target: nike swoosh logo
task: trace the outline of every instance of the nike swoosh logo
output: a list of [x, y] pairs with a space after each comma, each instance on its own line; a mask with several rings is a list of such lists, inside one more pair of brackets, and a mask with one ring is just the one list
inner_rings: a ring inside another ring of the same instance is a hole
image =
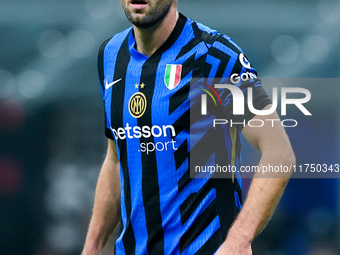
[[108, 83], [106, 80], [105, 88], [108, 89], [115, 84], [122, 80], [122, 78], [119, 79], [108, 84]]

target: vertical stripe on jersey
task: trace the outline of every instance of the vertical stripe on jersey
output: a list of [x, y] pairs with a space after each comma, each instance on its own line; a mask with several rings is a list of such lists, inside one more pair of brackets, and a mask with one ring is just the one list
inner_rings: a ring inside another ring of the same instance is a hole
[[[145, 215], [148, 234], [147, 249], [150, 255], [160, 255], [164, 254], [164, 235], [162, 226], [162, 221], [160, 209], [160, 204], [159, 185], [157, 164], [155, 151], [148, 154], [142, 152], [142, 184], [143, 200], [145, 207]], [[146, 83], [146, 88], [142, 90], [146, 97], [148, 102], [152, 102], [158, 64], [161, 58], [161, 54], [155, 58], [149, 58], [144, 64], [141, 76], [141, 83]], [[137, 120], [139, 127], [147, 126], [152, 127], [151, 108], [151, 104], [149, 104], [143, 116]], [[143, 135], [140, 139], [140, 143], [146, 143], [150, 142], [154, 143], [154, 139], [152, 136], [149, 138], [144, 138]], [[147, 167], [149, 166], [155, 166], [153, 167]]]
[[[157, 164], [155, 151], [148, 154], [142, 152], [142, 182], [143, 200], [145, 207], [145, 213], [148, 235], [147, 248], [149, 255], [160, 255], [164, 254], [164, 237], [163, 228], [158, 227], [163, 225], [162, 220], [160, 204], [160, 196]], [[158, 66], [162, 56], [162, 53], [171, 47], [177, 40], [183, 30], [186, 20], [181, 14], [173, 31], [167, 40], [144, 64], [141, 76], [141, 83], [144, 82], [147, 86], [143, 89], [139, 90], [144, 93], [148, 102], [152, 102], [154, 91]], [[138, 119], [138, 127], [147, 126], [152, 127], [152, 119], [151, 104], [147, 107], [143, 116]], [[149, 138], [144, 138], [143, 135], [140, 139], [141, 143], [154, 142], [154, 138], [152, 136]], [[150, 169], [148, 166], [156, 166]]]
[[[206, 242], [198, 249], [197, 254], [211, 254], [212, 251], [217, 249], [224, 239], [227, 231], [235, 216], [235, 204], [233, 192], [234, 189], [230, 180], [222, 179], [224, 180], [210, 179], [197, 192], [190, 194], [180, 207], [182, 225], [186, 223], [211, 190], [216, 190], [216, 198], [212, 200], [208, 207], [203, 211], [201, 215], [205, 215], [208, 211], [213, 214], [203, 219], [199, 216], [190, 228], [186, 230], [180, 241], [180, 252], [186, 253], [187, 249], [192, 242], [211, 224], [218, 215], [220, 225], [215, 233], [210, 232], [211, 236], [208, 237]], [[222, 78], [225, 70], [230, 62], [231, 57], [218, 49], [211, 47], [207, 55], [196, 58], [195, 54], [187, 58], [183, 64], [182, 75], [186, 75], [191, 72], [193, 77], [208, 77], [211, 73], [212, 65], [206, 61], [206, 57], [214, 57], [214, 62], [221, 61], [215, 67], [214, 77]], [[191, 156], [195, 155], [195, 151], [200, 152], [204, 150], [197, 148], [203, 145], [206, 149], [204, 155], [197, 155], [194, 158], [198, 160], [195, 165], [204, 165], [209, 158], [214, 154], [216, 161], [221, 165], [230, 165], [230, 160], [227, 155], [229, 154], [226, 148], [224, 139], [216, 141], [213, 137], [222, 137], [223, 130], [218, 128], [215, 131], [209, 130], [190, 151]], [[176, 164], [177, 169], [189, 155], [186, 151], [187, 147], [183, 143], [175, 154]], [[190, 173], [188, 168], [178, 183], [178, 191], [181, 192], [190, 181]], [[193, 26], [195, 32], [195, 38], [191, 40], [189, 44], [198, 45], [202, 39], [197, 26]], [[206, 41], [212, 43], [221, 35], [212, 35], [204, 34]], [[171, 113], [177, 106], [182, 104], [175, 100], [177, 95], [173, 95], [174, 101], [170, 106]], [[192, 48], [183, 46], [180, 56], [183, 55]], [[213, 140], [216, 146], [206, 146]], [[211, 148], [213, 151], [206, 152], [207, 148]], [[191, 123], [195, 122], [191, 115]], [[205, 66], [202, 73], [202, 66]], [[174, 123], [176, 128], [178, 123]], [[234, 156], [236, 150], [234, 146]], [[196, 69], [197, 65], [201, 68]]]
[[104, 77], [105, 79], [104, 70], [104, 51], [107, 44], [111, 39], [110, 37], [109, 39], [105, 40], [101, 45], [98, 52], [97, 61], [97, 66], [100, 83], [102, 87], [103, 91], [104, 89]]
[[213, 185], [216, 190], [216, 194], [217, 212], [220, 217], [220, 222], [222, 227], [221, 232], [223, 239], [225, 239], [229, 228], [231, 226], [237, 215], [238, 211], [235, 204], [235, 196], [234, 194], [235, 186], [230, 179], [213, 179]]
[[[108, 43], [111, 39], [112, 38], [109, 38], [102, 43], [99, 49], [97, 59], [97, 66], [100, 84], [101, 86], [101, 91], [103, 97], [104, 95], [105, 88], [104, 81], [105, 77], [104, 70], [104, 54], [105, 48]], [[111, 139], [113, 139], [113, 137], [110, 129], [107, 128], [107, 117], [105, 113], [105, 101], [104, 104], [104, 121], [105, 135]]]
[[[236, 166], [235, 161], [236, 161], [235, 157], [236, 159], [236, 138], [237, 132], [236, 127], [231, 127], [229, 128], [230, 130], [230, 134], [232, 141], [231, 159], [231, 166], [234, 167]], [[232, 181], [234, 184], [235, 175], [234, 171], [232, 174]]]
[[[111, 123], [115, 123], [119, 127], [123, 127], [123, 116], [124, 108], [123, 110], [124, 101], [126, 74], [127, 67], [130, 59], [130, 55], [128, 49], [128, 35], [122, 45], [118, 53], [117, 58], [113, 81], [122, 78], [122, 80], [118, 86], [112, 86], [112, 98], [111, 111]], [[125, 227], [125, 233], [122, 240], [123, 241], [126, 254], [135, 254], [135, 248], [136, 244], [134, 230], [133, 230], [130, 218], [131, 212], [131, 195], [130, 180], [128, 166], [127, 153], [125, 153], [127, 149], [126, 139], [118, 139], [117, 142], [121, 152], [120, 155], [120, 161], [123, 173], [124, 183], [124, 193], [126, 214], [127, 220], [127, 224]]]

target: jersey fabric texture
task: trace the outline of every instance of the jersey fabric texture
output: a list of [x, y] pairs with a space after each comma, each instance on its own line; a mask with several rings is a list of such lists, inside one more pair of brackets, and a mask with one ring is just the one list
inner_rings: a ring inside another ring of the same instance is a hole
[[[122, 231], [116, 242], [116, 254], [147, 254], [151, 255], [188, 254], [214, 254], [225, 239], [228, 230], [241, 208], [242, 183], [239, 177], [234, 180], [230, 178], [221, 179], [209, 178], [190, 178], [189, 164], [190, 150], [190, 89], [192, 78], [212, 78], [217, 77], [229, 79], [232, 74], [237, 74], [240, 78], [243, 73], [256, 74], [239, 47], [227, 36], [180, 15], [174, 30], [166, 41], [152, 56], [148, 57], [136, 51], [133, 29], [129, 28], [104, 42], [100, 48], [98, 56], [98, 66], [101, 89], [105, 110], [105, 135], [115, 141], [120, 162], [121, 194], [121, 211]], [[227, 130], [223, 144], [225, 152], [222, 156], [235, 165], [240, 165], [240, 140], [239, 133], [242, 128], [230, 128], [226, 126]], [[270, 102], [259, 81], [239, 84], [244, 92], [247, 85], [253, 87], [254, 107], [260, 110]], [[220, 96], [223, 102], [222, 109], [225, 115], [231, 117], [231, 96], [221, 92]], [[249, 121], [253, 116], [248, 110], [244, 116]]]

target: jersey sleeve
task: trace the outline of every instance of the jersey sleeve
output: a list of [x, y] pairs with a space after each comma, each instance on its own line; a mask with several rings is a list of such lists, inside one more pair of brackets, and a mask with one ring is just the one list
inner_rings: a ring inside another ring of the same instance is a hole
[[105, 95], [105, 85], [104, 81], [105, 77], [104, 68], [104, 56], [105, 48], [107, 44], [110, 40], [112, 38], [110, 38], [108, 39], [102, 43], [99, 49], [97, 57], [97, 65], [99, 80], [99, 85], [104, 106], [104, 118], [105, 136], [108, 138], [113, 140], [112, 132], [111, 131], [108, 125], [108, 118], [106, 108], [106, 103], [104, 99]]
[[[248, 88], [252, 88], [253, 92], [252, 101], [254, 108], [260, 110], [272, 102], [269, 98], [267, 94], [261, 85], [261, 81], [257, 76], [257, 72], [244, 53], [231, 39], [226, 36], [222, 36], [213, 46], [218, 47], [220, 51], [226, 53], [227, 63], [221, 78], [220, 83], [226, 83], [229, 85], [237, 86], [244, 94], [244, 115], [236, 115], [232, 113], [234, 112], [233, 105], [233, 97], [231, 91], [227, 89], [220, 89], [218, 93], [219, 93], [222, 103], [222, 109], [224, 118], [228, 120], [232, 120], [233, 123], [246, 123], [256, 115], [249, 110], [247, 97], [248, 95]], [[240, 131], [245, 125], [243, 124], [234, 124]]]

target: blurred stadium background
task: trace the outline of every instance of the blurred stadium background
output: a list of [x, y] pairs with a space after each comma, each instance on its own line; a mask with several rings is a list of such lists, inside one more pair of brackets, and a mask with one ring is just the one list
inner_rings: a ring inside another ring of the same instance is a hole
[[[103, 114], [96, 70], [96, 54], [101, 41], [129, 26], [122, 11], [118, 0], [29, 0], [0, 0], [0, 253], [8, 255], [67, 255], [80, 254], [91, 211], [96, 180], [106, 149], [106, 141], [103, 131]], [[262, 77], [283, 77], [340, 78], [340, 2], [336, 0], [265, 1], [179, 0], [180, 11], [186, 15], [229, 35], [241, 46]], [[339, 181], [335, 179], [292, 179], [270, 224], [254, 243], [254, 254], [269, 255], [329, 255], [340, 254], [339, 245]], [[321, 82], [316, 94], [312, 94], [311, 109], [320, 117], [303, 120], [299, 129], [288, 130], [298, 159], [298, 163], [340, 163], [339, 99], [340, 91], [336, 85], [332, 88]], [[250, 162], [259, 156], [246, 146], [244, 159]], [[107, 254], [113, 254], [109, 247]]]

